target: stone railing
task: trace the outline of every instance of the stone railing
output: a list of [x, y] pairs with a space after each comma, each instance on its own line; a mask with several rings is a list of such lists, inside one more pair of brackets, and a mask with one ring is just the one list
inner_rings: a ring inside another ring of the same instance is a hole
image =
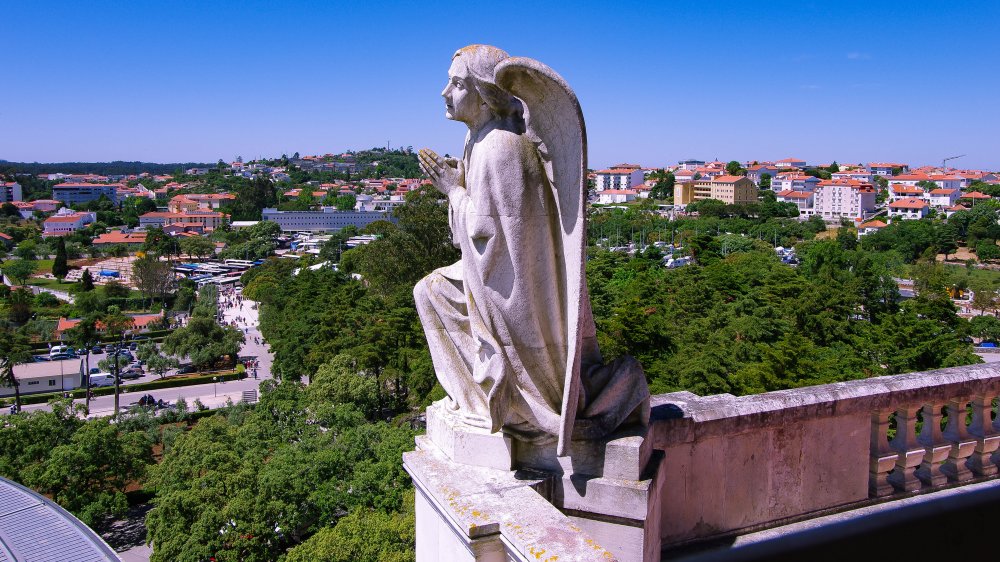
[[646, 432], [634, 428], [598, 441], [574, 441], [569, 457], [555, 457], [554, 448], [528, 444], [459, 423], [438, 403], [427, 409], [427, 435], [418, 437], [416, 451], [404, 454], [404, 463], [417, 489], [417, 560], [545, 560], [657, 560], [674, 550], [864, 506], [998, 476], [1000, 429], [994, 405], [1000, 395], [1000, 364], [970, 366], [808, 387], [740, 397], [721, 395], [700, 397], [687, 391], [653, 396], [651, 424]]
[[701, 397], [685, 392], [653, 396], [652, 448], [663, 451], [663, 482], [658, 501], [662, 509], [660, 541], [665, 548], [753, 531], [848, 508], [995, 477], [1000, 463], [1000, 424], [996, 420], [996, 399], [1000, 394], [1000, 368], [980, 365], [853, 381], [740, 397], [721, 395]]

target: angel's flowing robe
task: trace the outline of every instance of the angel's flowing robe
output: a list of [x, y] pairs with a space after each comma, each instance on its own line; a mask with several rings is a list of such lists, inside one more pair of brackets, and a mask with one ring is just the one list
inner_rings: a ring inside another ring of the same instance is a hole
[[[419, 282], [413, 291], [439, 381], [449, 396], [448, 407], [470, 424], [495, 431], [500, 430], [534, 440], [545, 440], [559, 433], [561, 403], [568, 356], [568, 308], [580, 304], [567, 302], [567, 285], [586, 281], [566, 271], [563, 240], [555, 197], [536, 147], [526, 136], [500, 129], [482, 131], [477, 139], [467, 139], [464, 155], [465, 189], [455, 189], [449, 196], [449, 219], [455, 245], [461, 250], [461, 261], [433, 272]], [[628, 418], [648, 411], [648, 391], [641, 368], [631, 357], [607, 367], [601, 364], [589, 302], [585, 302], [580, 400], [574, 437], [594, 438], [610, 432]]]

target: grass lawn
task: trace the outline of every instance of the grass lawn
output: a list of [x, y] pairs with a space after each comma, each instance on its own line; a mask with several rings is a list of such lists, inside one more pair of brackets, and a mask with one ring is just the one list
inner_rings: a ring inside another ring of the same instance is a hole
[[989, 269], [971, 268], [970, 270], [963, 265], [956, 265], [946, 264], [947, 269], [951, 275], [952, 279], [958, 279], [963, 277], [967, 277], [970, 284], [975, 284], [985, 282], [992, 284], [996, 286], [1000, 286], [1000, 271]]
[[38, 278], [29, 278], [26, 283], [29, 285], [37, 286], [60, 291], [71, 292], [72, 289], [79, 285], [76, 283], [66, 283], [60, 282], [56, 279]]
[[51, 273], [54, 260], [50, 259], [40, 259], [34, 261], [37, 265], [36, 274], [47, 274]]

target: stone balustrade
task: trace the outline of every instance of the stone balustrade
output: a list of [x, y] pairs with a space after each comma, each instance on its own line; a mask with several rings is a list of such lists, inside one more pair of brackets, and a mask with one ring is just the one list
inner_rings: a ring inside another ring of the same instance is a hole
[[664, 451], [666, 475], [659, 500], [662, 507], [661, 542], [667, 547], [738, 534], [866, 504], [997, 476], [1000, 459], [1000, 424], [996, 420], [996, 400], [1000, 394], [1000, 369], [987, 364], [867, 379], [738, 397], [723, 395], [701, 397], [685, 392], [654, 396], [650, 436], [655, 450]]
[[552, 451], [483, 430], [469, 429], [449, 418], [437, 403], [427, 409], [427, 435], [418, 438], [417, 451], [404, 454], [404, 464], [417, 486], [417, 560], [657, 560], [671, 549], [747, 533], [877, 503], [998, 476], [1000, 429], [994, 405], [1000, 395], [1000, 368], [986, 364], [808, 387], [740, 397], [730, 395], [698, 396], [686, 391], [659, 395], [651, 398], [652, 415], [648, 431], [619, 433], [599, 442], [574, 442], [570, 457], [555, 457]]

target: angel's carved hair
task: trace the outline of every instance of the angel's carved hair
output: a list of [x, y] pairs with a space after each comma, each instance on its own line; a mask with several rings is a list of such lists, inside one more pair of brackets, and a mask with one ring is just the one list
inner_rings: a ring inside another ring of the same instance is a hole
[[520, 130], [524, 131], [523, 108], [522, 103], [517, 98], [501, 88], [495, 82], [494, 74], [498, 63], [510, 57], [506, 52], [496, 47], [485, 45], [471, 45], [457, 50], [452, 59], [462, 57], [476, 90], [493, 113], [499, 118], [513, 121]]

